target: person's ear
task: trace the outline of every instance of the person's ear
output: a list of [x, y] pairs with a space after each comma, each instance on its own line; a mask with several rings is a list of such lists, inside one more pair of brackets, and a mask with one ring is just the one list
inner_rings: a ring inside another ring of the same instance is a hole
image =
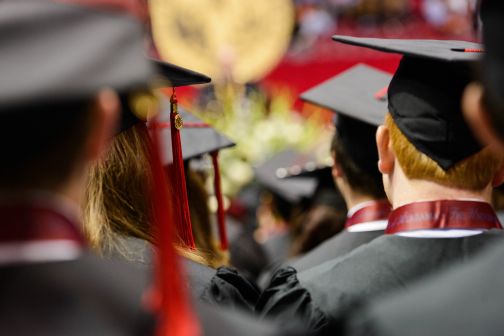
[[331, 171], [334, 179], [343, 177], [343, 171], [340, 164], [339, 163], [338, 158], [337, 158], [335, 153], [334, 152], [332, 153], [333, 159], [333, 163]]
[[392, 150], [390, 140], [390, 132], [387, 126], [382, 125], [378, 127], [376, 135], [376, 140], [379, 160], [378, 161], [378, 167], [379, 171], [383, 174], [389, 174], [393, 172], [395, 160], [395, 156]]
[[87, 159], [91, 161], [97, 160], [106, 150], [112, 138], [117, 130], [118, 122], [120, 114], [120, 101], [115, 91], [108, 89], [102, 89], [95, 97], [91, 105], [91, 112], [93, 115], [90, 136], [88, 140], [86, 154], [87, 152]]
[[497, 187], [504, 183], [504, 163], [501, 164], [501, 165], [496, 171], [493, 178], [492, 183], [492, 187]]
[[493, 129], [486, 110], [483, 104], [483, 99], [484, 89], [481, 83], [476, 82], [472, 82], [465, 88], [462, 100], [462, 106], [465, 118], [476, 136], [484, 145], [488, 144], [500, 146], [501, 150], [504, 148], [504, 144], [501, 143], [498, 136]]

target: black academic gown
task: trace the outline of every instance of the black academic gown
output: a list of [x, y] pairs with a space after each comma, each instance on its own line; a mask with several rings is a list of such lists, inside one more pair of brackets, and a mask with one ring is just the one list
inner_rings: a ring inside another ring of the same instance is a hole
[[308, 253], [299, 257], [287, 261], [281, 265], [274, 265], [267, 271], [262, 274], [258, 281], [259, 288], [265, 289], [269, 284], [276, 271], [282, 267], [291, 266], [299, 273], [321, 264], [325, 262], [342, 256], [350, 252], [354, 249], [369, 242], [377, 237], [381, 236], [385, 232], [383, 230], [360, 232], [351, 232], [345, 229], [345, 230], [327, 240]]
[[267, 256], [269, 266], [280, 264], [286, 261], [289, 255], [290, 250], [292, 243], [292, 238], [289, 232], [284, 232], [275, 235], [268, 239], [263, 243], [261, 244]]
[[410, 238], [393, 235], [384, 235], [340, 258], [328, 262], [299, 274], [292, 268], [280, 269], [275, 275], [270, 286], [263, 292], [256, 308], [263, 316], [272, 317], [280, 321], [287, 322], [297, 316], [311, 329], [320, 329], [329, 322], [340, 317], [348, 307], [361, 300], [373, 298], [394, 290], [408, 288], [413, 282], [453, 264], [461, 264], [490, 244], [504, 239], [503, 230], [490, 230], [478, 235], [461, 238]]
[[342, 256], [350, 252], [356, 248], [371, 241], [380, 236], [385, 232], [383, 230], [359, 232], [351, 232], [345, 229], [345, 230], [327, 240], [308, 253], [285, 264], [293, 267], [299, 272], [301, 272], [321, 264], [325, 262]]
[[102, 335], [152, 335], [154, 328], [154, 318], [141, 309], [142, 296], [149, 282], [145, 275], [135, 271], [129, 264], [115, 260], [104, 260], [85, 251], [79, 258], [72, 260], [13, 264], [0, 266], [0, 335], [28, 335], [32, 336], [67, 335], [77, 336]]
[[[252, 312], [259, 296], [259, 291], [256, 286], [234, 269], [227, 267], [221, 267], [216, 270], [210, 267], [203, 265], [182, 256], [180, 260], [186, 276], [187, 282], [186, 282], [192, 297], [196, 300], [200, 300], [205, 302]], [[123, 238], [119, 246], [126, 247], [122, 253], [116, 250], [109, 251], [109, 255], [116, 257], [123, 257], [130, 261], [133, 266], [139, 268], [145, 273], [152, 274], [152, 259], [153, 249], [151, 244], [147, 241], [131, 237]]]
[[379, 300], [362, 309], [349, 313], [349, 318], [344, 329], [346, 335], [356, 335], [419, 336], [432, 335], [455, 336], [470, 336], [475, 335], [498, 336], [503, 335], [504, 323], [502, 316], [502, 310], [504, 299], [504, 244], [500, 243], [462, 267], [454, 268], [419, 283], [405, 293], [401, 292]]
[[297, 336], [295, 335], [303, 336], [307, 335], [303, 326], [295, 323], [283, 327], [279, 327], [273, 323], [268, 321], [260, 321], [251, 315], [234, 310], [230, 310], [224, 307], [216, 307], [200, 301], [196, 303], [194, 307], [204, 336], [221, 336], [225, 335], [248, 336]]

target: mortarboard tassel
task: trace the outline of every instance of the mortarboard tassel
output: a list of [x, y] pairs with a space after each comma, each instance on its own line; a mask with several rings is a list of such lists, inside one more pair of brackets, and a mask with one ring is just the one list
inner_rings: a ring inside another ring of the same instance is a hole
[[177, 222], [178, 233], [184, 245], [194, 249], [195, 245], [194, 239], [192, 233], [192, 227], [189, 208], [185, 177], [182, 151], [180, 135], [180, 130], [183, 126], [183, 122], [178, 112], [177, 99], [175, 93], [175, 89], [173, 89], [173, 93], [170, 99], [170, 118], [171, 138], [173, 158], [173, 163], [169, 169], [171, 176], [171, 180], [173, 184], [173, 201], [176, 224]]
[[153, 223], [158, 236], [158, 250], [156, 262], [156, 290], [150, 299], [154, 309], [160, 313], [157, 332], [157, 336], [196, 336], [200, 334], [199, 325], [190, 305], [186, 289], [183, 282], [179, 260], [174, 248], [173, 210], [177, 206], [169, 202], [167, 183], [172, 182], [165, 173], [159, 156], [160, 152], [159, 127], [153, 127], [151, 159], [151, 165], [153, 181], [153, 193], [152, 197], [153, 209]]
[[214, 191], [217, 202], [217, 220], [219, 231], [219, 235], [221, 246], [221, 250], [228, 250], [228, 244], [226, 228], [225, 219], [225, 215], [223, 199], [221, 188], [220, 170], [218, 162], [218, 151], [214, 151], [210, 153], [212, 160], [214, 171]]

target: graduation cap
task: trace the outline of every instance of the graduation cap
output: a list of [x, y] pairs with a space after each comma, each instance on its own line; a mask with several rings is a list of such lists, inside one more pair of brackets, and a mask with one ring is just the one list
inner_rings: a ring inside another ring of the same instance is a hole
[[479, 59], [482, 49], [480, 44], [463, 41], [452, 41], [361, 38], [335, 35], [333, 40], [340, 42], [403, 55], [399, 66], [393, 77], [388, 90], [388, 109], [399, 129], [417, 149], [435, 161], [442, 169], [447, 170], [462, 160], [481, 150], [481, 146], [475, 139], [464, 120], [461, 110], [461, 100], [464, 88], [471, 80], [471, 63]]
[[[184, 161], [199, 157], [206, 154], [211, 156], [214, 173], [214, 191], [217, 202], [217, 220], [221, 244], [221, 248], [225, 251], [228, 247], [228, 242], [225, 227], [225, 219], [223, 199], [221, 189], [220, 174], [220, 170], [218, 162], [218, 155], [220, 150], [234, 146], [234, 142], [197, 117], [183, 109], [179, 109], [179, 113], [183, 121], [183, 128], [180, 129], [180, 136], [182, 148], [182, 157]], [[168, 110], [160, 115], [158, 125], [156, 126], [163, 128], [161, 135], [161, 140], [165, 148], [170, 148], [172, 140], [171, 134], [171, 128]], [[173, 157], [171, 151], [163, 151], [163, 163], [168, 166], [173, 165]]]
[[[176, 87], [209, 83], [211, 80], [208, 76], [170, 63], [151, 58], [149, 60], [153, 66], [164, 87]], [[138, 107], [135, 106], [135, 96], [132, 100], [132, 92], [126, 92], [120, 95], [121, 103], [123, 109], [121, 119], [120, 127], [118, 133], [123, 132], [137, 123], [144, 121], [145, 112], [141, 111], [138, 111]]]
[[[180, 134], [180, 129], [183, 124], [182, 118], [178, 112], [178, 104], [175, 92], [175, 88], [179, 86], [201, 84], [210, 82], [210, 78], [200, 73], [158, 60], [151, 59], [150, 62], [154, 65], [156, 72], [161, 78], [166, 87], [173, 87], [173, 92], [170, 98], [169, 120], [170, 130], [172, 155], [173, 161], [171, 170], [170, 168], [172, 186], [174, 191], [174, 196], [172, 199], [175, 219], [179, 236], [184, 244], [191, 248], [195, 248], [189, 209], [182, 152]], [[142, 103], [138, 108], [135, 100], [129, 94], [121, 95], [121, 101], [123, 104], [122, 118], [120, 130], [121, 132], [141, 121], [138, 115], [145, 117], [149, 114], [145, 111], [137, 111], [142, 108]], [[152, 122], [154, 132], [153, 136], [158, 137], [157, 131], [161, 128], [157, 126], [158, 122], [156, 118]]]
[[377, 126], [382, 124], [387, 111], [386, 92], [392, 75], [364, 64], [359, 64], [301, 94], [301, 99], [328, 109], [337, 113], [336, 126], [338, 136], [347, 154], [360, 169], [371, 176], [380, 176], [377, 166], [378, 157], [375, 138]]
[[482, 70], [482, 79], [485, 85], [485, 101], [489, 115], [495, 130], [504, 138], [504, 113], [502, 112], [504, 108], [504, 46], [502, 42], [504, 38], [504, 3], [501, 1], [487, 0], [482, 2], [481, 7], [481, 19], [483, 23], [483, 39], [485, 47], [485, 52], [481, 66]]
[[287, 167], [295, 165], [297, 161], [301, 157], [301, 153], [292, 149], [287, 149], [276, 154], [255, 168], [255, 174], [257, 181], [267, 189], [287, 202], [291, 204], [295, 204], [299, 202], [303, 199], [311, 196], [315, 190], [316, 186], [316, 182], [310, 178], [288, 179], [283, 179], [278, 177], [286, 177], [278, 175], [278, 170]]
[[111, 88], [121, 93], [146, 87], [154, 72], [152, 66], [143, 54], [143, 33], [141, 25], [130, 16], [101, 11], [83, 6], [46, 1], [1, 1], [0, 6], [0, 71], [2, 78], [0, 85], [0, 110], [7, 111], [13, 108], [68, 101], [85, 100], [91, 98], [102, 88]]
[[344, 208], [346, 212], [346, 204], [339, 190], [336, 186], [332, 174], [332, 162], [318, 163], [315, 161], [308, 161], [301, 167], [298, 165], [291, 166], [286, 168], [277, 170], [277, 175], [279, 178], [290, 179], [312, 179], [316, 182], [316, 186], [312, 196], [311, 197], [311, 205], [326, 205], [340, 210]]

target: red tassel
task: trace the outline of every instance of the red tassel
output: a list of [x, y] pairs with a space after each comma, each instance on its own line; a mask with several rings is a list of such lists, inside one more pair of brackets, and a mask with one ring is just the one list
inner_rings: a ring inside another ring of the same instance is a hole
[[184, 244], [192, 249], [196, 248], [192, 232], [192, 228], [188, 200], [186, 185], [180, 133], [180, 129], [183, 125], [182, 119], [178, 113], [177, 104], [177, 99], [174, 90], [170, 100], [170, 117], [171, 135], [173, 159], [173, 163], [170, 169], [171, 175], [171, 179], [173, 183], [173, 197], [174, 211], [176, 216], [175, 219], [177, 226], [179, 236]]
[[221, 185], [220, 172], [218, 161], [218, 150], [210, 153], [212, 160], [214, 171], [214, 190], [215, 196], [217, 200], [217, 222], [218, 224], [220, 241], [222, 250], [228, 250], [228, 242], [226, 229], [225, 216], [224, 206], [222, 193], [221, 189]]
[[167, 188], [168, 183], [160, 157], [160, 150], [159, 129], [155, 127], [152, 133], [151, 169], [154, 183], [152, 199], [154, 232], [157, 232], [158, 252], [156, 262], [156, 290], [151, 298], [151, 303], [156, 305], [160, 315], [160, 319], [157, 331], [157, 336], [196, 336], [201, 334], [198, 322], [191, 308], [183, 279], [178, 257], [174, 248], [173, 211], [169, 198]]

